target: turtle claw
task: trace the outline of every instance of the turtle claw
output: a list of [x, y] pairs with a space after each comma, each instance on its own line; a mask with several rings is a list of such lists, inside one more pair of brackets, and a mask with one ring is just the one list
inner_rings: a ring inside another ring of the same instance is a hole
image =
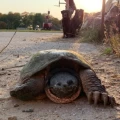
[[89, 104], [90, 102], [90, 105], [93, 101], [95, 106], [96, 105], [102, 102], [104, 105], [105, 108], [107, 105], [111, 105], [111, 107], [114, 107], [116, 103], [115, 100], [115, 98], [111, 96], [110, 96], [105, 92], [93, 91], [95, 92], [88, 92], [87, 96]]
[[104, 94], [103, 92], [101, 96], [104, 104], [104, 106], [105, 108], [108, 102], [108, 94], [104, 92]]
[[93, 93], [92, 92], [88, 92], [88, 95], [87, 96], [89, 104], [93, 103], [92, 102], [92, 95]]
[[100, 97], [100, 92], [96, 91], [94, 92], [93, 93], [94, 105], [97, 105]]

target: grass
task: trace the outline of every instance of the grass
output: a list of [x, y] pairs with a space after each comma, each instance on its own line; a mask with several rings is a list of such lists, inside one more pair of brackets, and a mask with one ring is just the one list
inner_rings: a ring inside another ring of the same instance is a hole
[[110, 43], [113, 50], [116, 54], [116, 55], [120, 57], [120, 34], [114, 34], [116, 35], [112, 35], [110, 38]]
[[[62, 33], [62, 31], [49, 30], [39, 30], [41, 31], [37, 30], [29, 30], [25, 29], [27, 30], [18, 30], [16, 31], [19, 32], [44, 32], [49, 33], [47, 32], [51, 33], [55, 33], [54, 32], [58, 33]], [[16, 30], [14, 29], [0, 29], [0, 32], [15, 32]]]
[[114, 52], [113, 51], [111, 47], [108, 47], [103, 50], [101, 55], [110, 55]]
[[81, 31], [82, 41], [85, 42], [99, 43], [100, 43], [100, 40], [99, 37], [100, 39], [99, 34], [99, 30], [94, 28], [95, 29], [91, 28], [88, 28], [90, 29], [83, 30]]
[[112, 24], [109, 24], [109, 28], [107, 25], [106, 28], [105, 34], [105, 38], [104, 42], [107, 43], [112, 49], [114, 54], [115, 53], [119, 58], [120, 56], [120, 32], [117, 30], [119, 30], [116, 24], [116, 23], [113, 22]]

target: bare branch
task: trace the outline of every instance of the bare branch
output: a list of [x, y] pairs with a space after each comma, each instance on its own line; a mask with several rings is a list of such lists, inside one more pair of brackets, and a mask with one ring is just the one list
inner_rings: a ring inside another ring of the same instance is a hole
[[16, 30], [8, 43], [0, 52], [0, 54], [8, 47], [11, 42], [17, 31], [18, 30]]

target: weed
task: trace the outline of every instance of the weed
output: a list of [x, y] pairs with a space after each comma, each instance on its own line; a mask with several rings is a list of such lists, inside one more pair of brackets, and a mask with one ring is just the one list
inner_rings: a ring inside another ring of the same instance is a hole
[[111, 55], [113, 52], [112, 48], [110, 47], [108, 47], [104, 49], [101, 55]]

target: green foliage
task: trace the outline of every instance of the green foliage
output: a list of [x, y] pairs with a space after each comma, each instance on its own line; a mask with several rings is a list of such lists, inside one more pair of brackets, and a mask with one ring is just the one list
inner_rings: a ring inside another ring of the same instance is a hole
[[[0, 17], [0, 21], [3, 21], [6, 25], [7, 23], [7, 29], [14, 29], [18, 27], [19, 26], [21, 17], [19, 13], [14, 13], [14, 14], [11, 12], [7, 13], [9, 14], [1, 14]], [[0, 29], [4, 29], [2, 28], [0, 28]]]
[[61, 24], [60, 20], [59, 20], [56, 18], [52, 18], [53, 28], [53, 29], [58, 30], [61, 28]]
[[41, 28], [44, 21], [45, 18], [44, 17], [41, 13], [37, 13], [34, 15], [33, 24], [34, 29], [36, 25], [39, 25]]

